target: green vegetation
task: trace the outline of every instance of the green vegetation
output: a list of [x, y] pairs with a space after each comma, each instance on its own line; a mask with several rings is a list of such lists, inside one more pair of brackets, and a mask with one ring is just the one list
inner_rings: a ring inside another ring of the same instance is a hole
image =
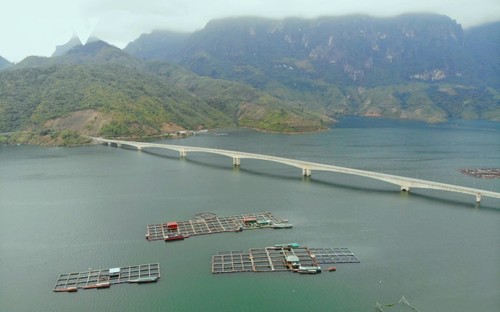
[[[473, 28], [464, 32], [457, 22], [446, 16], [431, 14], [408, 14], [390, 18], [377, 18], [361, 15], [312, 19], [290, 19], [278, 20], [259, 18], [229, 18], [212, 21], [203, 29], [183, 39], [184, 47], [180, 46], [179, 41], [172, 41], [178, 54], [162, 55], [162, 60], [175, 62], [203, 76], [240, 82], [304, 109], [318, 112], [333, 117], [347, 114], [383, 116], [393, 118], [405, 118], [436, 122], [444, 121], [448, 118], [479, 118], [499, 120], [500, 103], [497, 96], [500, 83], [498, 50], [500, 46], [497, 34], [500, 27], [499, 22]], [[169, 44], [170, 37], [156, 33], [142, 36], [132, 44], [131, 54], [146, 58], [155, 50], [155, 39], [158, 51]], [[455, 93], [441, 92], [448, 88]], [[263, 119], [258, 124], [267, 124]]]
[[[104, 45], [104, 51], [87, 46], [71, 50], [63, 57], [31, 59], [18, 68], [0, 73], [0, 132], [27, 130], [44, 131], [54, 131], [71, 130], [84, 135], [97, 135], [109, 137], [142, 137], [162, 135], [169, 132], [185, 129], [191, 130], [243, 126], [270, 131], [301, 131], [305, 129], [318, 130], [326, 127], [321, 120], [327, 118], [318, 114], [298, 109], [294, 103], [276, 98], [247, 86], [237, 83], [201, 77], [180, 67], [161, 63], [141, 63], [136, 60], [127, 66], [113, 62], [101, 64], [102, 59], [119, 60], [127, 59], [120, 50]], [[36, 134], [13, 136], [19, 142], [34, 142]], [[286, 111], [287, 119], [277, 122], [273, 114], [277, 110]], [[65, 134], [63, 140], [49, 140], [58, 144], [72, 140]], [[96, 64], [92, 60], [85, 52], [96, 56]], [[30, 62], [35, 62], [36, 66], [26, 66]], [[80, 60], [86, 60], [84, 64], [80, 64]]]
[[332, 120], [344, 115], [361, 115], [422, 120], [428, 122], [441, 122], [449, 118], [462, 118], [500, 120], [499, 64], [497, 53], [500, 41], [490, 39], [500, 26], [496, 23], [464, 32], [460, 25], [446, 16], [417, 14], [385, 19], [359, 15], [333, 18], [276, 20], [252, 18], [237, 18], [212, 21], [203, 30], [190, 34], [159, 32], [143, 35], [125, 49], [141, 58], [136, 58], [102, 41], [96, 41], [70, 48], [71, 42], [61, 48], [57, 57], [29, 57], [16, 65], [0, 60], [7, 67], [0, 71], [0, 132], [19, 132], [12, 136], [0, 136], [0, 143], [22, 142], [35, 144], [76, 145], [86, 141], [86, 136], [125, 137], [143, 138], [167, 135], [175, 131], [235, 127], [247, 127], [267, 131], [292, 133], [325, 129]]
[[231, 126], [232, 122], [226, 116], [184, 90], [170, 86], [164, 81], [154, 76], [119, 65], [56, 65], [44, 67], [30, 68], [0, 73], [0, 92], [3, 96], [0, 100], [0, 131], [6, 132], [31, 128], [44, 128], [50, 120], [68, 117], [72, 113], [85, 110], [97, 111], [107, 117], [112, 122], [102, 130], [106, 133], [112, 133], [116, 135], [141, 134], [159, 134], [166, 123], [173, 123], [185, 128], [207, 127], [206, 128]]
[[5, 144], [27, 144], [47, 146], [63, 146], [67, 147], [83, 145], [91, 142], [90, 138], [81, 135], [75, 131], [69, 130], [42, 130], [37, 132], [21, 131], [9, 136], [0, 136], [0, 143]]

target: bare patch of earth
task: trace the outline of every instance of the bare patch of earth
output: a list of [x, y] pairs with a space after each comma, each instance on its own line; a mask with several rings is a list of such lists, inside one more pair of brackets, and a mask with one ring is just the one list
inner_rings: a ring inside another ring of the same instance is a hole
[[78, 133], [91, 136], [95, 136], [99, 134], [101, 128], [111, 120], [111, 118], [105, 114], [94, 110], [84, 110], [80, 111], [74, 112], [65, 117], [51, 120], [47, 121], [43, 126], [47, 128], [65, 129], [77, 131]]

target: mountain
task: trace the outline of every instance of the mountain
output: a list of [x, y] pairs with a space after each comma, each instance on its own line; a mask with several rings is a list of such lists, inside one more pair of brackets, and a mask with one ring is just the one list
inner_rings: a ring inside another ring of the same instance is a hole
[[53, 54], [52, 53], [52, 57], [64, 55], [66, 52], [75, 47], [82, 46], [82, 44], [78, 37], [72, 37], [69, 41], [62, 45], [57, 45], [55, 50]]
[[211, 21], [201, 30], [188, 35], [158, 31], [143, 35], [123, 50], [99, 40], [82, 45], [69, 43], [58, 49], [53, 57], [30, 57], [0, 72], [0, 132], [29, 130], [13, 140], [17, 142], [73, 144], [81, 134], [115, 137], [126, 136], [130, 137], [153, 136], [185, 129], [232, 127], [248, 127], [267, 131], [300, 132], [325, 129], [335, 117], [350, 115], [378, 116], [439, 122], [452, 118], [487, 119], [500, 121], [500, 94], [498, 22], [463, 31], [459, 24], [446, 16], [414, 14], [384, 19], [360, 15], [334, 18], [272, 20], [259, 18], [234, 18]]
[[[488, 68], [475, 66], [481, 60], [490, 65], [498, 61], [498, 49], [493, 49], [485, 60], [484, 53], [475, 53], [468, 42], [474, 42], [471, 37], [477, 38], [473, 46], [484, 44], [489, 47], [495, 44], [485, 42], [487, 38], [498, 37], [493, 30], [481, 38], [475, 35], [483, 29], [466, 34], [458, 23], [446, 16], [430, 14], [407, 14], [391, 18], [377, 18], [361, 15], [307, 19], [294, 18], [277, 20], [250, 17], [221, 19], [209, 22], [204, 29], [191, 34], [182, 48], [175, 43], [177, 55], [163, 54], [162, 60], [175, 62], [200, 75], [244, 83], [284, 100], [298, 102], [302, 107], [325, 113], [333, 117], [349, 114], [415, 119], [437, 122], [452, 118], [479, 118], [500, 120], [500, 102], [499, 98], [500, 76], [495, 66]], [[129, 45], [135, 47], [130, 53], [144, 57], [148, 55], [137, 52], [146, 44], [145, 37], [141, 37]], [[168, 45], [169, 36], [162, 37], [158, 34], [164, 47]], [[149, 36], [148, 47], [155, 47]]]
[[0, 73], [0, 132], [35, 130], [47, 137], [54, 130], [72, 130], [80, 134], [110, 136], [148, 136], [186, 129], [214, 128], [244, 126], [265, 130], [288, 132], [293, 131], [310, 131], [325, 128], [330, 119], [320, 114], [309, 112], [288, 101], [280, 100], [248, 86], [200, 76], [178, 66], [160, 62], [144, 62], [102, 41], [98, 41], [72, 48], [63, 55], [49, 58], [27, 58], [11, 69]]
[[30, 68], [52, 65], [87, 64], [114, 64], [132, 67], [137, 67], [140, 65], [140, 61], [135, 57], [125, 53], [120, 49], [101, 40], [90, 42], [85, 45], [77, 45], [68, 50], [62, 55], [50, 57], [44, 57], [30, 56], [24, 59], [15, 66], [15, 69]]
[[5, 69], [13, 65], [13, 64], [9, 62], [9, 61], [4, 58], [0, 56], [0, 70]]
[[478, 77], [482, 77], [482, 80], [489, 81], [494, 86], [498, 88], [500, 87], [500, 22], [496, 22], [470, 28], [465, 30], [465, 48], [467, 52], [471, 57], [472, 61], [472, 67], [474, 71], [474, 76]]
[[[210, 21], [203, 30], [193, 33], [182, 48], [178, 48], [178, 42], [174, 43], [179, 53], [171, 57], [165, 54], [162, 60], [175, 62], [180, 59], [179, 63], [200, 74], [221, 78], [242, 80], [256, 85], [255, 79], [262, 83], [262, 78], [269, 80], [275, 79], [282, 80], [291, 73], [295, 80], [306, 79], [321, 80], [338, 85], [372, 86], [414, 81], [439, 80], [456, 81], [463, 71], [461, 60], [464, 56], [464, 35], [461, 26], [446, 16], [415, 14], [389, 18], [376, 18], [363, 15], [321, 18], [312, 20], [298, 19], [273, 20], [260, 18], [233, 18]], [[129, 45], [136, 48], [129, 53], [148, 58], [142, 51], [155, 45], [151, 43], [152, 37], [142, 37]], [[156, 34], [156, 40], [162, 42], [162, 48], [168, 46], [169, 37], [161, 34]]]
[[[83, 46], [83, 45], [78, 37], [72, 37], [69, 41], [62, 45], [57, 45], [52, 57], [65, 55], [64, 54], [73, 48]], [[100, 41], [99, 39], [94, 37], [90, 37], [87, 41], [86, 44], [88, 44], [96, 41]]]
[[141, 59], [160, 60], [164, 60], [174, 62], [178, 62], [182, 57], [182, 49], [184, 49], [186, 42], [190, 35], [189, 33], [181, 33], [157, 30], [147, 34], [143, 34], [135, 41], [128, 44], [124, 49], [124, 51]]

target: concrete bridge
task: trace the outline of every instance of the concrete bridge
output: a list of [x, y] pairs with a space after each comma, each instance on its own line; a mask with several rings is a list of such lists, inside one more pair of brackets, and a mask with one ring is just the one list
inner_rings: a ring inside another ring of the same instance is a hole
[[500, 198], [500, 193], [472, 188], [449, 184], [419, 179], [410, 178], [394, 175], [350, 168], [304, 161], [266, 155], [210, 148], [175, 145], [117, 140], [98, 138], [92, 138], [94, 142], [111, 145], [113, 144], [119, 147], [123, 145], [133, 147], [139, 150], [146, 148], [159, 148], [177, 151], [182, 158], [186, 157], [188, 152], [198, 152], [222, 155], [231, 158], [234, 166], [240, 166], [242, 159], [255, 159], [280, 163], [296, 167], [302, 170], [302, 175], [309, 177], [313, 171], [327, 171], [354, 175], [361, 176], [394, 184], [399, 186], [401, 191], [409, 192], [413, 188], [431, 189], [466, 194], [474, 196], [477, 203], [480, 203], [482, 197]]

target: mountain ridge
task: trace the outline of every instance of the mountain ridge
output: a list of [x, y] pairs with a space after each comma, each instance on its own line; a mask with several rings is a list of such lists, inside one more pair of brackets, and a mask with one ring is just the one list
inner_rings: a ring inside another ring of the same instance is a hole
[[37, 133], [50, 142], [60, 142], [60, 136], [73, 140], [78, 134], [135, 137], [160, 135], [174, 131], [227, 127], [248, 127], [261, 130], [292, 133], [325, 129], [334, 119], [347, 115], [371, 116], [441, 122], [451, 118], [486, 119], [500, 121], [499, 61], [496, 53], [500, 48], [497, 23], [463, 31], [458, 23], [446, 16], [412, 14], [390, 19], [376, 18], [364, 15], [310, 19], [292, 18], [281, 20], [248, 17], [213, 20], [202, 30], [189, 34], [158, 31], [142, 35], [123, 50], [100, 40], [82, 45], [71, 41], [64, 45], [51, 57], [29, 57], [0, 72], [0, 132], [28, 130]]
[[[368, 86], [373, 83], [380, 84], [380, 75], [387, 72], [383, 79], [389, 80], [389, 84], [403, 80], [423, 80], [425, 73], [436, 69], [441, 70], [450, 78], [460, 74], [455, 58], [459, 48], [463, 43], [463, 32], [459, 24], [446, 16], [426, 14], [408, 14], [392, 18], [376, 18], [365, 15], [358, 15], [309, 19], [290, 18], [281, 20], [249, 17], [212, 20], [202, 29], [192, 34], [177, 59], [181, 58], [180, 64], [200, 74], [220, 78], [233, 78], [228, 67], [242, 65], [253, 66], [275, 79], [277, 74], [271, 75], [277, 70], [294, 68], [297, 75], [325, 80], [331, 83]], [[438, 55], [431, 58], [436, 64], [426, 62], [430, 55]], [[130, 51], [134, 55], [148, 58], [138, 52]], [[176, 62], [175, 58], [169, 59], [165, 58], [161, 60]], [[411, 63], [402, 65], [409, 58], [413, 59]], [[131, 44], [139, 45], [140, 38]], [[371, 78], [372, 72], [377, 77]], [[379, 67], [386, 68], [383, 72]]]
[[[446, 16], [433, 14], [406, 14], [390, 18], [379, 18], [363, 15], [310, 19], [290, 18], [283, 20], [251, 17], [218, 19], [209, 22], [205, 28], [193, 33], [186, 41], [184, 48], [176, 47], [180, 54], [173, 59], [164, 59], [181, 65], [200, 75], [245, 83], [280, 98], [300, 102], [303, 107], [323, 112], [333, 117], [350, 114], [416, 119], [432, 122], [444, 121], [448, 118], [471, 118], [500, 119], [500, 104], [498, 94], [500, 79], [498, 67], [489, 65], [498, 63], [498, 53], [500, 46], [496, 41], [486, 43], [489, 37], [498, 36], [495, 28], [480, 37], [476, 35], [484, 32], [485, 26], [477, 27], [475, 32], [465, 32], [456, 21]], [[133, 44], [139, 48], [141, 39], [137, 39]], [[486, 44], [492, 52], [484, 54]], [[148, 49], [152, 50], [152, 44], [149, 40]], [[484, 62], [483, 66], [477, 66], [479, 61]], [[478, 38], [475, 43], [471, 37]]]
[[0, 70], [8, 68], [12, 66], [14, 65], [6, 59], [1, 56], [0, 57]]

